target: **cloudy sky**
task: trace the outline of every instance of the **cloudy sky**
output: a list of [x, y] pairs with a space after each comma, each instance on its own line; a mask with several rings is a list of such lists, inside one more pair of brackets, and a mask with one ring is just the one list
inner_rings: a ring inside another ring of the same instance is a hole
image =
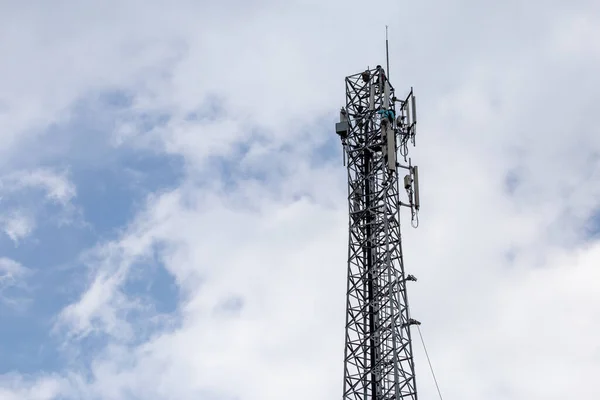
[[[407, 271], [420, 279], [410, 286], [411, 309], [421, 326], [445, 399], [596, 400], [600, 397], [600, 133], [600, 3], [596, 0], [421, 1], [253, 0], [4, 1], [0, 1], [0, 371], [0, 400], [125, 400], [200, 400], [337, 399], [342, 392], [347, 230], [346, 176], [334, 123], [344, 99], [344, 77], [385, 61], [384, 26], [390, 26], [391, 80], [401, 94], [414, 86], [418, 103], [419, 135], [413, 156], [420, 168], [422, 210], [419, 230], [411, 229], [405, 217], [403, 236]], [[437, 396], [421, 345], [415, 344], [417, 383], [423, 400]]]

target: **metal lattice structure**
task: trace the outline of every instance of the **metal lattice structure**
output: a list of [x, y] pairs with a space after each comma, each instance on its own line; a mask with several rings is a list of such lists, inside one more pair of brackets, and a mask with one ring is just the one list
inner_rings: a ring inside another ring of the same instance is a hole
[[[417, 399], [417, 395], [410, 326], [420, 322], [410, 319], [406, 288], [407, 281], [417, 280], [411, 275], [405, 276], [399, 214], [402, 206], [410, 207], [414, 223], [419, 207], [417, 167], [398, 163], [398, 153], [406, 162], [409, 141], [414, 145], [416, 125], [415, 101], [412, 88], [406, 100], [398, 100], [383, 68], [379, 67], [346, 77], [346, 106], [342, 109], [336, 131], [341, 136], [348, 173], [349, 239], [346, 335], [345, 339], [343, 400], [360, 400]], [[408, 171], [402, 183], [409, 199], [406, 204], [401, 201], [398, 173], [402, 168]]]

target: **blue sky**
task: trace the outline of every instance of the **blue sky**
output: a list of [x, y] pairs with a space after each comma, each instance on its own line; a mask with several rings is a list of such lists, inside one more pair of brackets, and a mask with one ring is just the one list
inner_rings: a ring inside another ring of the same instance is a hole
[[[597, 399], [600, 393], [593, 383], [600, 372], [597, 350], [600, 265], [599, 171], [600, 137], [594, 112], [599, 100], [600, 10], [594, 1], [482, 4], [464, 0], [450, 5], [436, 0], [410, 4], [389, 1], [372, 10], [357, 1], [162, 2], [108, 1], [108, 3], [6, 4], [0, 5], [0, 216], [0, 400], [267, 399], [328, 399], [341, 397], [347, 242], [347, 188], [340, 144], [332, 126], [344, 101], [344, 77], [384, 61], [384, 25], [390, 30], [391, 79], [400, 95], [415, 87], [419, 116], [417, 147], [410, 152], [420, 171], [422, 209], [419, 229], [411, 229], [402, 215], [406, 271], [420, 278], [409, 293], [412, 314], [422, 325], [444, 397], [466, 399]], [[421, 347], [414, 346], [419, 388], [422, 398], [437, 395]]]
[[[76, 196], [65, 206], [45, 199], [46, 193], [35, 187], [1, 195], [4, 210], [24, 210], [25, 214], [35, 214], [35, 227], [32, 234], [16, 242], [4, 233], [0, 241], [0, 250], [3, 256], [18, 262], [29, 269], [29, 275], [22, 287], [7, 287], [2, 293], [11, 303], [0, 302], [4, 328], [0, 336], [0, 374], [17, 370], [29, 374], [40, 370], [61, 371], [73, 361], [60, 350], [63, 339], [55, 329], [56, 319], [62, 308], [74, 301], [89, 282], [89, 272], [86, 268], [84, 253], [96, 244], [114, 238], [135, 216], [138, 210], [144, 207], [148, 195], [176, 187], [184, 175], [184, 163], [181, 157], [158, 153], [151, 150], [136, 150], [111, 146], [110, 137], [116, 121], [124, 118], [139, 122], [141, 134], [168, 122], [168, 116], [131, 112], [131, 96], [121, 92], [92, 93], [78, 100], [67, 112], [68, 117], [39, 132], [36, 147], [29, 143], [23, 146], [39, 151], [14, 161], [13, 165], [18, 169], [43, 168], [61, 174], [76, 189]], [[141, 296], [160, 313], [176, 312], [178, 292], [172, 277], [163, 269], [159, 260], [144, 263], [144, 272], [133, 277], [127, 284], [127, 291], [133, 295]], [[81, 345], [90, 349], [94, 347], [93, 341]]]

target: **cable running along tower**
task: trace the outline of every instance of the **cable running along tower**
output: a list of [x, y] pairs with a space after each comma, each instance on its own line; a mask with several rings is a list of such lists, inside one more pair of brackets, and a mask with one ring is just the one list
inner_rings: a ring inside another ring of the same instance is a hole
[[[415, 98], [412, 88], [404, 99], [398, 99], [385, 71], [381, 66], [345, 78], [346, 104], [340, 111], [340, 122], [336, 124], [336, 133], [341, 137], [348, 174], [349, 236], [346, 331], [345, 340], [343, 400], [393, 400], [404, 399], [417, 400], [417, 395], [410, 326], [421, 324], [410, 318], [406, 288], [408, 281], [417, 281], [413, 275], [405, 275], [402, 250], [399, 213], [402, 207], [410, 208], [412, 226], [417, 227], [419, 206], [418, 170], [408, 157], [409, 144], [415, 145], [416, 119]], [[398, 174], [404, 175], [401, 181]]]

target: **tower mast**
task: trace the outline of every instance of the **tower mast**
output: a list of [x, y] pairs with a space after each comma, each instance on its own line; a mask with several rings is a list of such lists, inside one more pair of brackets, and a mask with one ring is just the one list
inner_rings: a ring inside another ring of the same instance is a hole
[[[412, 275], [405, 275], [399, 217], [401, 207], [410, 208], [412, 223], [416, 226], [419, 207], [418, 170], [407, 157], [409, 141], [413, 146], [416, 130], [415, 98], [412, 89], [404, 100], [397, 99], [384, 69], [379, 66], [345, 78], [346, 104], [340, 113], [340, 122], [336, 124], [336, 132], [341, 138], [348, 170], [349, 236], [348, 271], [345, 339], [343, 400], [379, 400], [404, 399], [417, 400], [417, 393], [410, 327], [419, 322], [410, 318], [406, 287], [407, 281], [417, 281]], [[402, 185], [408, 199], [405, 203], [400, 200], [400, 186], [399, 173], [405, 173]], [[398, 162], [399, 154], [405, 163]]]

